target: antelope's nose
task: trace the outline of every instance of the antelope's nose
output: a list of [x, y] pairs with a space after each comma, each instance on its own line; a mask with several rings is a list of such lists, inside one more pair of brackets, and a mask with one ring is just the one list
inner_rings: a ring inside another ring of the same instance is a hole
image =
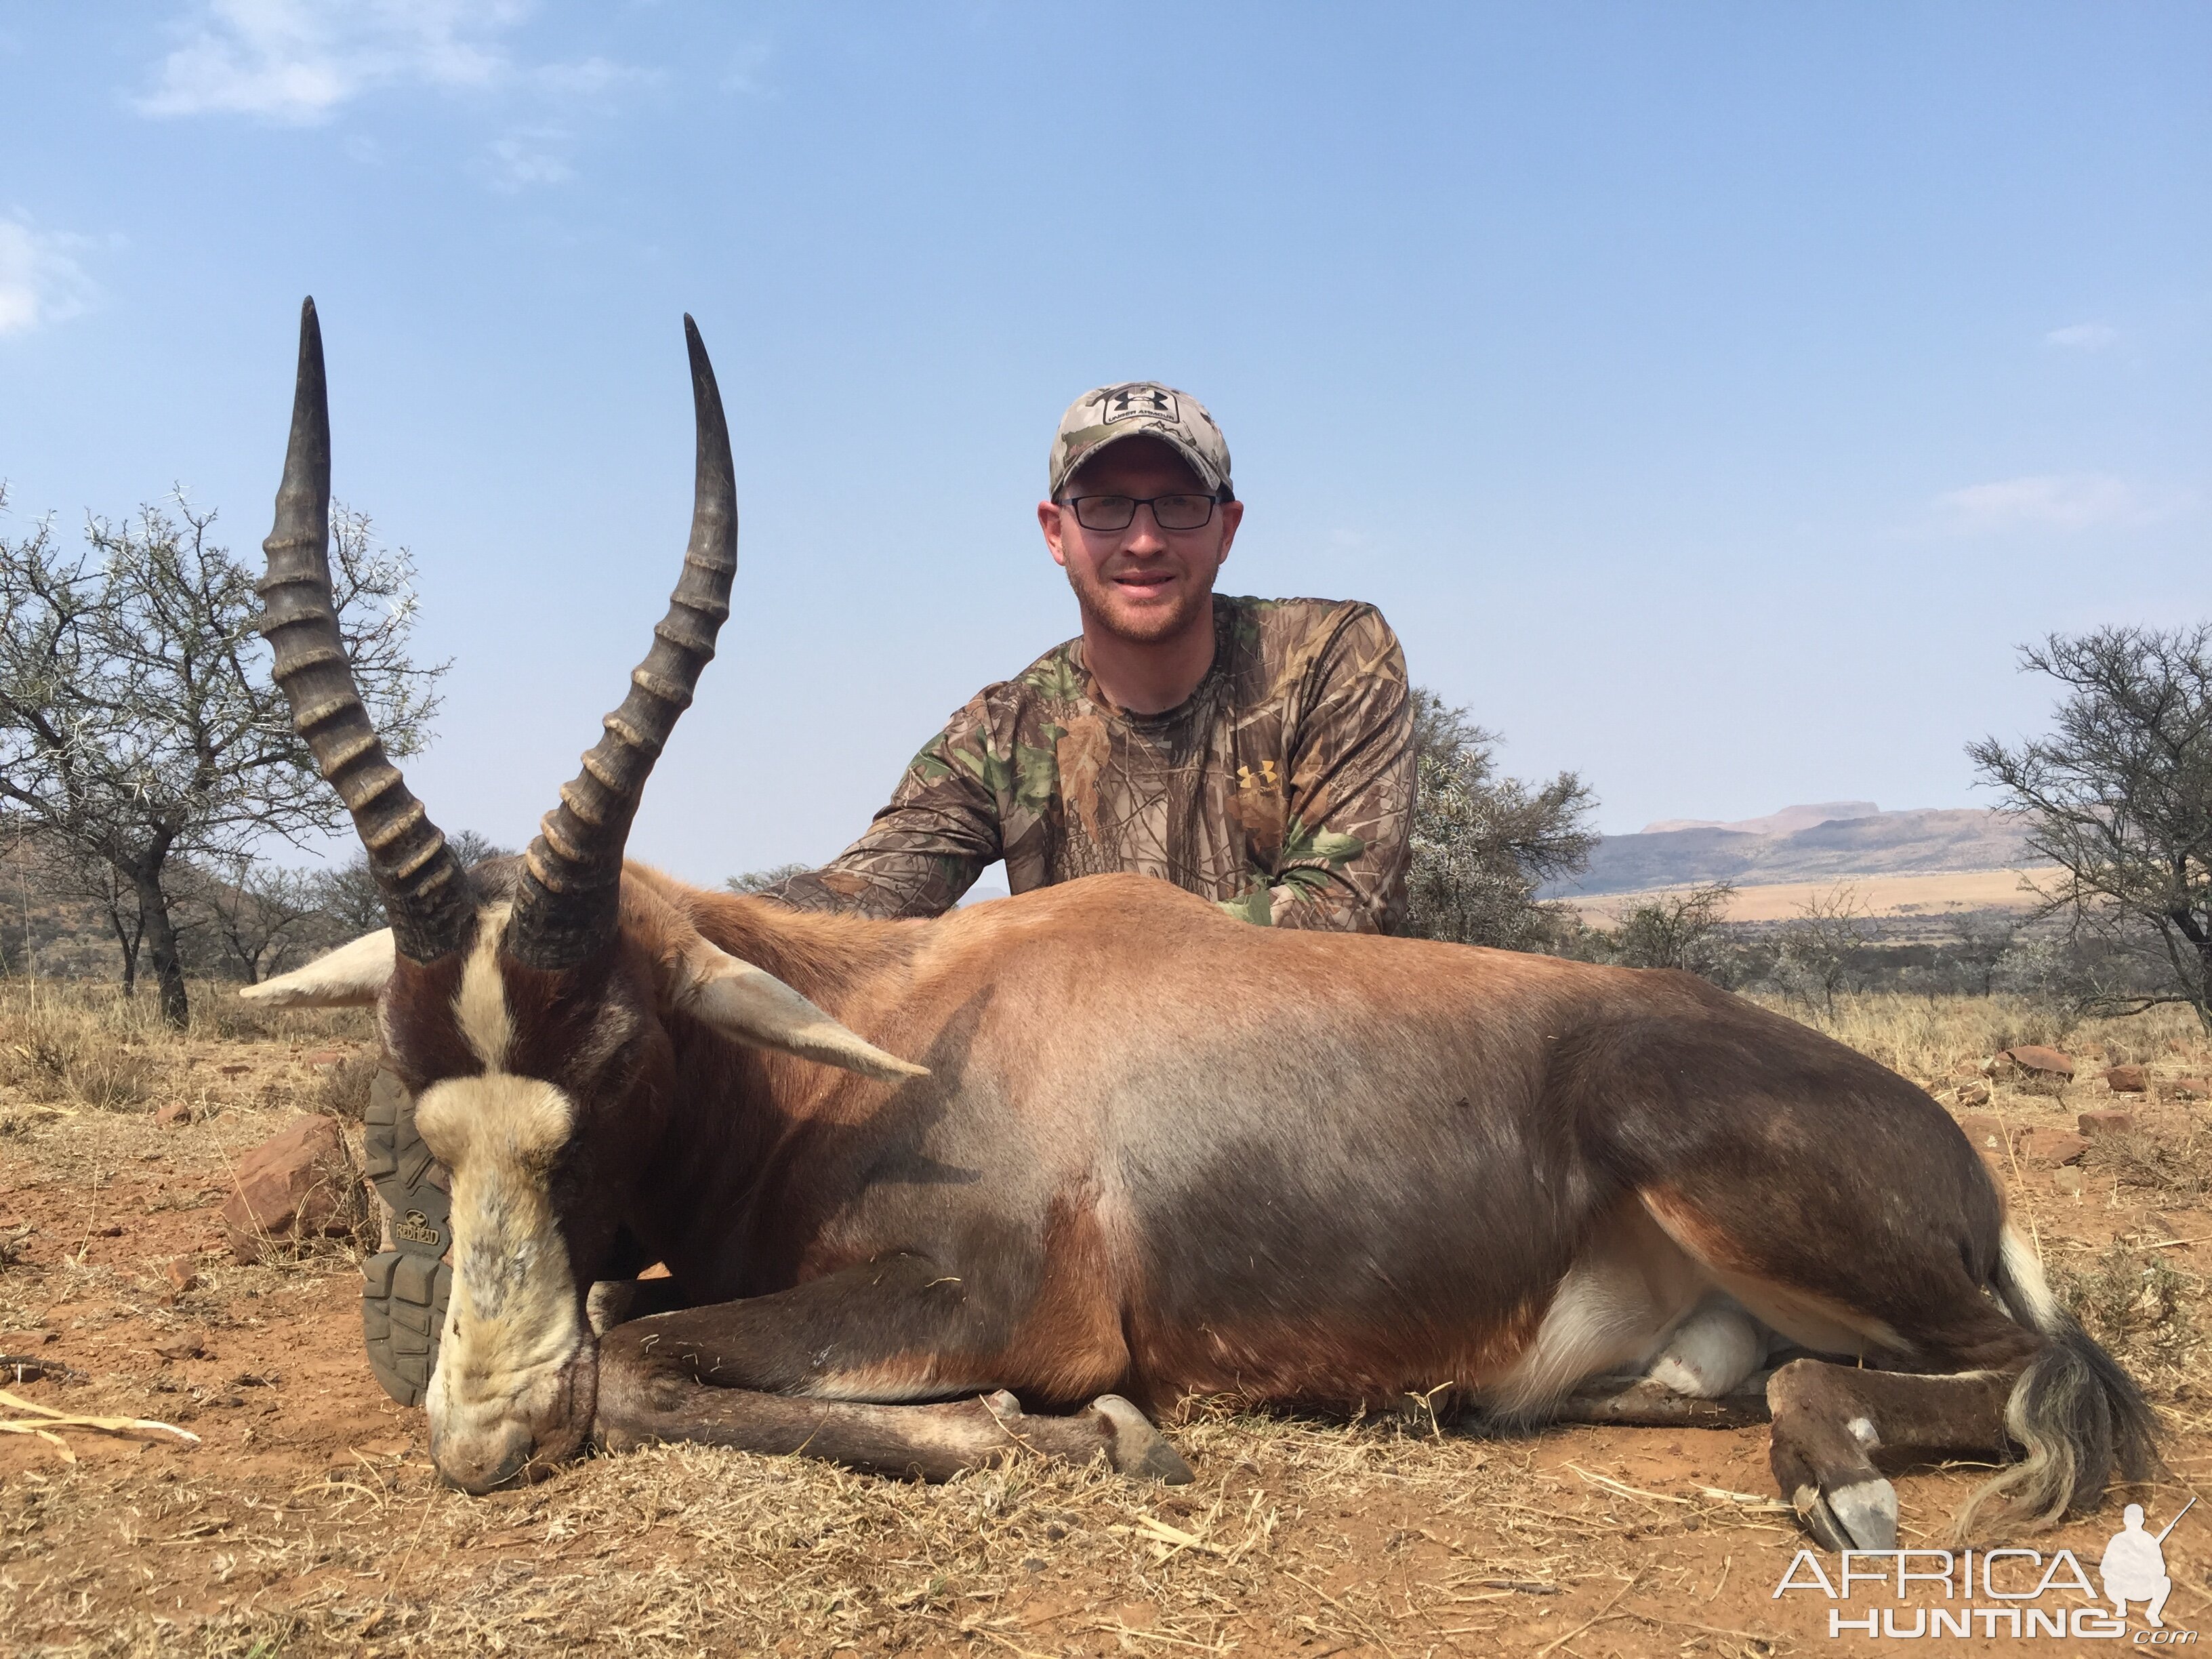
[[517, 1481], [532, 1462], [533, 1438], [526, 1429], [518, 1425], [495, 1434], [472, 1437], [465, 1446], [457, 1446], [452, 1438], [434, 1441], [431, 1449], [433, 1462], [446, 1482], [472, 1496], [484, 1494]]

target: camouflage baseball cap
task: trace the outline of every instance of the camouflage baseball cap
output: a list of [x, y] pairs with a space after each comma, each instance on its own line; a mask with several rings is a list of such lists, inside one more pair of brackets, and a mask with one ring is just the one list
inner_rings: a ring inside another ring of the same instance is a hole
[[1076, 399], [1062, 416], [1048, 455], [1048, 495], [1056, 499], [1073, 472], [1110, 444], [1133, 436], [1151, 436], [1166, 442], [1188, 463], [1208, 489], [1233, 500], [1230, 453], [1223, 434], [1206, 409], [1189, 394], [1156, 382], [1137, 381], [1098, 387]]

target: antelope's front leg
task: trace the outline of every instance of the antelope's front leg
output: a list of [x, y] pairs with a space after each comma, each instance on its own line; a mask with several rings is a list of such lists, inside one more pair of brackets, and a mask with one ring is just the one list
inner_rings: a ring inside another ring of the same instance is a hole
[[902, 1255], [861, 1265], [778, 1294], [654, 1316], [613, 1327], [601, 1340], [595, 1437], [605, 1449], [621, 1450], [658, 1441], [694, 1441], [774, 1454], [805, 1454], [866, 1471], [937, 1480], [1029, 1450], [1079, 1464], [1103, 1451], [1118, 1473], [1180, 1484], [1193, 1478], [1188, 1466], [1133, 1405], [1115, 1395], [1100, 1395], [1085, 1410], [1066, 1416], [1026, 1413], [999, 1385], [1011, 1375], [1005, 1357], [975, 1344], [976, 1322], [957, 1280], [921, 1257]]

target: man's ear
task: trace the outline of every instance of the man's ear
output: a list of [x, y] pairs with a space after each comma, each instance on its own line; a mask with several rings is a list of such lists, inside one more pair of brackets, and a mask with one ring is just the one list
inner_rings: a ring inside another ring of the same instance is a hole
[[1048, 500], [1039, 502], [1037, 511], [1039, 523], [1054, 563], [1065, 568], [1066, 557], [1063, 544], [1063, 509], [1054, 501]]
[[1232, 500], [1219, 504], [1218, 510], [1222, 520], [1223, 532], [1218, 563], [1226, 560], [1243, 517], [1244, 505], [1241, 500]]
[[718, 948], [702, 938], [688, 942], [675, 961], [673, 989], [676, 1005], [732, 1040], [789, 1054], [887, 1081], [927, 1075], [929, 1071], [874, 1048], [773, 975]]
[[392, 929], [385, 928], [366, 934], [293, 971], [241, 989], [240, 999], [276, 1007], [329, 1007], [374, 1005], [394, 971], [394, 945]]

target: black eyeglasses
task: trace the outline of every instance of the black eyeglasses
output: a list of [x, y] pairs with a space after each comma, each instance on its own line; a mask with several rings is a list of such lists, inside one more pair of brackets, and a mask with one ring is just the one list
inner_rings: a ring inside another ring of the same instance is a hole
[[1112, 495], [1071, 497], [1062, 503], [1073, 510], [1079, 524], [1091, 531], [1112, 532], [1128, 528], [1139, 507], [1151, 507], [1156, 524], [1163, 531], [1188, 531], [1200, 528], [1211, 520], [1216, 502], [1213, 495], [1196, 493], [1176, 493], [1146, 499]]

